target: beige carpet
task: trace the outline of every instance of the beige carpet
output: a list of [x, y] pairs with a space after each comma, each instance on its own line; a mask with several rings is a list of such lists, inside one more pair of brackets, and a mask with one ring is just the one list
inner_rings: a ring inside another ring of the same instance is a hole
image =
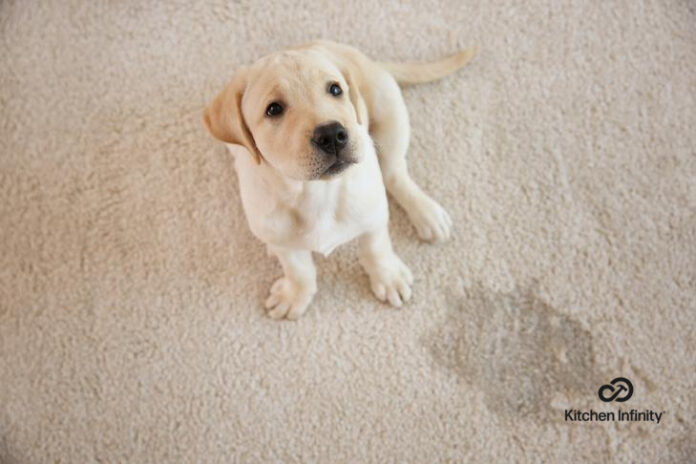
[[[695, 462], [696, 456], [696, 7], [689, 1], [531, 2], [407, 2], [351, 1], [129, 2], [4, 0], [0, 6], [0, 463], [322, 462]], [[436, 246], [420, 243], [402, 210], [393, 206], [391, 228], [396, 249], [415, 272], [414, 300], [403, 310], [395, 310], [373, 299], [351, 244], [327, 258], [318, 257], [319, 295], [299, 322], [277, 322], [265, 317], [261, 304], [280, 269], [246, 228], [230, 157], [204, 130], [200, 112], [236, 68], [271, 51], [320, 37], [350, 42], [379, 59], [431, 59], [474, 44], [481, 53], [466, 69], [440, 82], [406, 89], [413, 128], [410, 162], [415, 179], [450, 211], [457, 229], [451, 242]], [[664, 412], [661, 422], [569, 422], [564, 419], [566, 409], [615, 411], [619, 408]], [[626, 403], [603, 403], [596, 390], [618, 375], [631, 379], [635, 394]]]

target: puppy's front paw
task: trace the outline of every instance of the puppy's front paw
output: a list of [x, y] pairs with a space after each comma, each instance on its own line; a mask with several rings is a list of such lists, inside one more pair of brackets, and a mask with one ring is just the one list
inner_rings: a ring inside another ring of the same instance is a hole
[[274, 319], [279, 319], [284, 318], [294, 320], [300, 317], [306, 310], [315, 292], [312, 288], [294, 282], [285, 277], [281, 277], [271, 286], [270, 295], [265, 303], [265, 307], [269, 310], [268, 315]]
[[378, 262], [367, 270], [369, 275], [372, 290], [376, 297], [381, 301], [387, 301], [395, 307], [399, 307], [411, 298], [411, 291], [410, 286], [413, 282], [413, 277], [410, 270], [395, 254], [389, 258], [383, 259]]
[[448, 213], [436, 202], [427, 196], [423, 196], [413, 203], [407, 210], [408, 215], [415, 227], [420, 238], [427, 241], [443, 241], [449, 238], [451, 233], [452, 221]]

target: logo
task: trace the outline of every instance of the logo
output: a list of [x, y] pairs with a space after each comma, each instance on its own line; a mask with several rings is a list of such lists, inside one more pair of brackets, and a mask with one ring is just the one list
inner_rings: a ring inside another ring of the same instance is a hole
[[605, 402], [609, 402], [613, 401], [620, 402], [624, 402], [630, 399], [633, 394], [633, 385], [627, 378], [621, 377], [616, 377], [608, 384], [602, 385], [599, 389], [598, 393], [599, 399]]
[[[657, 411], [650, 409], [637, 409], [623, 410], [619, 408], [615, 411], [607, 410], [596, 410], [592, 409], [586, 410], [572, 408], [565, 409], [564, 416], [565, 422], [612, 422], [616, 421], [623, 422], [649, 422], [659, 425], [666, 411]], [[616, 377], [607, 384], [601, 386], [598, 391], [598, 395], [600, 400], [606, 403], [614, 401], [619, 402], [625, 402], [631, 398], [634, 392], [634, 389], [631, 381], [624, 377]]]

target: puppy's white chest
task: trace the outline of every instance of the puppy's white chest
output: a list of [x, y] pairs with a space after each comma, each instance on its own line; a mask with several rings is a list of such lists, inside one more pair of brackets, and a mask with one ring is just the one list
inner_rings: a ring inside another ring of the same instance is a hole
[[288, 219], [292, 222], [292, 229], [288, 233], [282, 232], [280, 236], [286, 236], [288, 246], [308, 249], [327, 255], [331, 253], [336, 247], [353, 239], [373, 227], [383, 215], [380, 201], [365, 195], [361, 188], [359, 182], [347, 182], [334, 188], [322, 188], [317, 191], [306, 192], [306, 196], [287, 212]]
[[387, 200], [378, 163], [374, 151], [356, 165], [350, 167], [343, 175], [331, 180], [306, 182], [269, 192], [269, 186], [256, 177], [246, 176], [244, 172], [239, 172], [242, 199], [251, 230], [258, 238], [267, 243], [288, 248], [306, 249], [328, 255], [337, 247], [385, 223], [388, 218]]

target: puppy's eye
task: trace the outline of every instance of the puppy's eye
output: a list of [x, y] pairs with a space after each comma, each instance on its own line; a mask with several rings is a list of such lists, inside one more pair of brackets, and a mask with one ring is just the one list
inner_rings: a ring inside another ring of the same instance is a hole
[[270, 117], [274, 117], [278, 116], [282, 114], [284, 109], [282, 105], [276, 102], [271, 102], [273, 103], [269, 104], [266, 110], [266, 115]]
[[336, 97], [341, 95], [343, 91], [342, 90], [340, 86], [336, 83], [332, 83], [329, 87], [328, 90], [330, 94]]

